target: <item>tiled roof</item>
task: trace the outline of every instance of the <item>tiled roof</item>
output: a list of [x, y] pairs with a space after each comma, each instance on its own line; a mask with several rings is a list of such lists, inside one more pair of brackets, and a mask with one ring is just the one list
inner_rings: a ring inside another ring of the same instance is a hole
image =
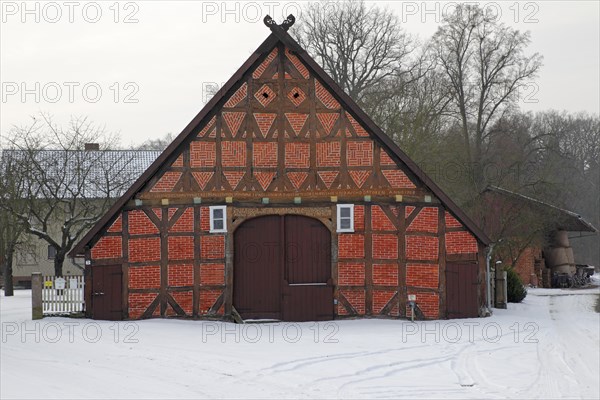
[[[61, 197], [68, 198], [74, 193], [86, 198], [103, 197], [108, 193], [111, 198], [119, 198], [162, 152], [160, 151], [134, 150], [102, 150], [98, 151], [70, 150], [42, 150], [31, 152], [23, 150], [1, 150], [1, 157], [3, 162], [15, 162], [27, 160], [29, 164], [39, 164], [40, 168], [35, 168], [38, 173], [32, 182], [22, 182], [24, 192], [29, 191], [27, 187], [32, 187], [37, 197], [43, 198], [51, 193], [60, 193]], [[40, 185], [39, 181], [44, 181], [47, 185]]]

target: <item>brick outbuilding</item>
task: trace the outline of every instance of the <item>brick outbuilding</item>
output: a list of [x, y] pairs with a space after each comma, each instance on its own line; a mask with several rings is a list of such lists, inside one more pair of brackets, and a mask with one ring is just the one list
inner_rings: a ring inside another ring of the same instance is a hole
[[287, 33], [288, 24], [270, 24], [271, 34], [163, 153], [71, 252], [86, 257], [86, 303], [88, 316], [100, 319], [133, 319], [155, 317], [208, 317], [229, 319], [236, 312], [245, 318], [297, 321], [362, 316], [404, 317], [408, 314], [407, 297], [412, 294], [425, 318], [475, 317], [485, 305], [485, 234], [425, 175]]

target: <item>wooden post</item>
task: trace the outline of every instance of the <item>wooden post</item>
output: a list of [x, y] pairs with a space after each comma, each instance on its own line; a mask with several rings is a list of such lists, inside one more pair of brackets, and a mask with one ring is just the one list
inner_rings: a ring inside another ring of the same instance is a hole
[[495, 308], [506, 309], [507, 307], [507, 272], [503, 270], [496, 269], [495, 275], [496, 277], [496, 286], [495, 291], [496, 297]]
[[34, 272], [31, 279], [32, 289], [32, 320], [43, 319], [43, 314], [42, 295], [43, 283], [42, 274], [39, 272]]

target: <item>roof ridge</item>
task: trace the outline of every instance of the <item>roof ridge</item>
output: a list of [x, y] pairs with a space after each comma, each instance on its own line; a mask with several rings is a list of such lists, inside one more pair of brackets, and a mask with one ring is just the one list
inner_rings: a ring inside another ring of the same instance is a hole
[[192, 120], [161, 154], [98, 222], [77, 244], [68, 255], [72, 256], [84, 254], [84, 249], [100, 232], [102, 228], [106, 226], [115, 219], [118, 212], [148, 181], [158, 170], [161, 165], [170, 160], [175, 152], [204, 120], [210, 118], [219, 104], [224, 100], [226, 95], [241, 85], [240, 80], [253, 66], [266, 57], [272, 49], [280, 42], [296, 53], [303, 63], [313, 70], [315, 77], [325, 84], [352, 115], [375, 135], [374, 139], [378, 140], [403, 164], [437, 196], [448, 211], [452, 214], [485, 245], [489, 244], [490, 240], [481, 228], [476, 225], [431, 179], [408, 157], [340, 87], [292, 37], [280, 26], [275, 24], [269, 27], [272, 32]]

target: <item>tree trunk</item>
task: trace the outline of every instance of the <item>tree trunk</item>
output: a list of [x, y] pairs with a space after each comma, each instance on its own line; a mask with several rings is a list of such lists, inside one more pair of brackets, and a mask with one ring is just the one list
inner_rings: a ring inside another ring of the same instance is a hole
[[54, 262], [55, 276], [62, 276], [63, 274], [63, 264], [65, 259], [64, 255], [59, 255], [61, 254], [57, 253], [54, 259]]
[[3, 278], [4, 276], [4, 288], [5, 296], [14, 296], [13, 279], [13, 273], [12, 266], [14, 250], [10, 245], [6, 253], [6, 257], [4, 265]]

